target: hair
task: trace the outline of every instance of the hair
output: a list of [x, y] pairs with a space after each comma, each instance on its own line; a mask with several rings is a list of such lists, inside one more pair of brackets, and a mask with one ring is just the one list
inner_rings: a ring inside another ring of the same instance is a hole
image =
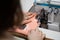
[[[0, 5], [0, 33], [2, 33], [10, 28], [13, 28], [13, 25], [17, 25], [22, 22], [23, 19], [23, 13], [22, 13], [21, 4], [19, 0], [1, 0], [0, 2], [1, 2], [1, 5]], [[16, 14], [16, 17], [17, 17], [16, 22], [14, 21], [14, 18]], [[17, 8], [18, 8], [18, 11], [17, 11]], [[0, 35], [1, 35], [1, 34]]]

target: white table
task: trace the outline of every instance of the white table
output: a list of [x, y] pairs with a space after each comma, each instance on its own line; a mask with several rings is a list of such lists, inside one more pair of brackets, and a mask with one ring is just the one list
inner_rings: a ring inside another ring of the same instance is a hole
[[58, 22], [54, 22], [52, 23], [48, 23], [48, 28], [49, 30], [60, 31], [60, 24]]
[[[38, 29], [41, 30], [45, 35], [46, 33], [46, 38], [50, 38], [56, 40], [60, 40], [60, 32], [58, 32], [46, 29], [40, 28]], [[26, 40], [18, 37], [13, 37], [17, 40]]]
[[45, 33], [47, 38], [51, 38], [55, 40], [60, 40], [60, 32], [58, 32], [46, 29], [40, 28], [38, 29], [40, 30], [44, 33]]

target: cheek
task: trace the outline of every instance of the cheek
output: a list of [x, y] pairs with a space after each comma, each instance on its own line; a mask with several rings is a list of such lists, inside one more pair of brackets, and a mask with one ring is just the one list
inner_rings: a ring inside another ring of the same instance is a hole
[[33, 19], [33, 21], [27, 24], [25, 25], [27, 25], [25, 29], [23, 30], [22, 30], [18, 28], [16, 28], [15, 32], [21, 33], [27, 35], [28, 35], [30, 31], [36, 29], [37, 28], [39, 24], [38, 24], [36, 19]]
[[24, 30], [16, 29], [16, 32], [19, 32], [23, 34], [28, 35], [30, 31], [36, 29], [39, 25], [37, 20], [33, 18], [32, 20], [33, 21], [27, 24], [25, 25], [27, 25], [25, 29]]
[[25, 29], [23, 30], [25, 30], [27, 34], [32, 30], [36, 29], [38, 26], [37, 20], [35, 18], [32, 22], [28, 23]]
[[25, 29], [22, 30], [18, 28], [16, 28], [15, 32], [20, 33], [27, 35], [29, 34], [29, 32], [33, 29], [31, 27], [27, 25]]
[[27, 35], [28, 33], [28, 28], [26, 28], [23, 30], [22, 30], [18, 28], [16, 28], [15, 32]]
[[28, 35], [31, 30], [32, 30], [30, 26], [27, 25], [25, 29], [24, 30], [25, 34]]

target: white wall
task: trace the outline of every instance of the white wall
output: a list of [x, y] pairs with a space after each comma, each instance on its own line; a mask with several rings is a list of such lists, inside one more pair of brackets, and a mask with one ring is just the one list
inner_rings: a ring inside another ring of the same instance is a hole
[[22, 8], [22, 9], [24, 12], [28, 12], [31, 7], [32, 7], [34, 0], [21, 0]]
[[[22, 8], [22, 9], [24, 12], [28, 12], [31, 7], [32, 7], [34, 0], [21, 0]], [[35, 0], [40, 2], [42, 0]], [[60, 0], [54, 0], [56, 1], [60, 1]]]
[[[52, 1], [56, 1], [60, 2], [60, 0], [50, 0]], [[47, 0], [43, 0], [44, 1], [49, 1]], [[41, 1], [41, 0], [37, 0], [37, 1]]]

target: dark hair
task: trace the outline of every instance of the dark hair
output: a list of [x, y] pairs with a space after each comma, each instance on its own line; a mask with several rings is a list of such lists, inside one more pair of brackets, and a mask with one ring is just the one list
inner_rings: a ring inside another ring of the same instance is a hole
[[[13, 28], [13, 25], [16, 24], [21, 23], [21, 22], [23, 19], [23, 14], [21, 8], [21, 4], [19, 2], [21, 1], [17, 0], [1, 0], [0, 3], [1, 1], [0, 10], [0, 33], [5, 31], [9, 29], [9, 28]], [[14, 17], [16, 13], [17, 20], [18, 21], [14, 22]], [[18, 9], [20, 11], [17, 11], [17, 7]], [[20, 7], [20, 8], [19, 9], [19, 7]]]

